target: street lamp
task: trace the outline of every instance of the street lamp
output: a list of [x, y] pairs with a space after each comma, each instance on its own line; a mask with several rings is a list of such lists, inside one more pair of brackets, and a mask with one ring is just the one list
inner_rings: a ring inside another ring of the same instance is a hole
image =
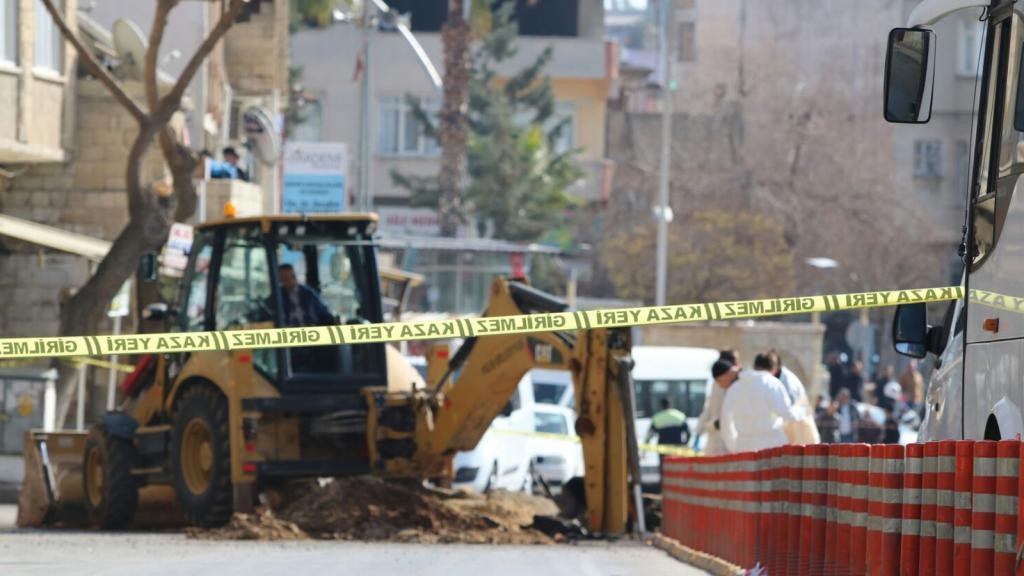
[[[367, 212], [373, 210], [372, 201], [370, 133], [370, 101], [372, 97], [371, 66], [371, 28], [382, 22], [396, 29], [413, 51], [422, 67], [437, 91], [442, 89], [441, 77], [424, 49], [409, 29], [387, 5], [383, 0], [371, 0], [365, 4], [362, 27], [363, 35], [363, 59], [360, 106], [360, 121], [358, 141], [359, 155], [359, 188], [357, 198], [357, 206], [360, 211]], [[351, 21], [351, 16], [336, 10], [335, 21]], [[372, 9], [376, 9], [376, 15], [371, 15]]]
[[[839, 262], [831, 258], [825, 257], [811, 257], [804, 260], [806, 264], [814, 268], [821, 270], [830, 270], [839, 268]], [[812, 312], [812, 324], [820, 324], [820, 312]], [[815, 285], [815, 291], [819, 296], [821, 291], [820, 282], [816, 278]]]
[[673, 0], [661, 0], [661, 18], [660, 45], [662, 64], [662, 109], [661, 156], [659, 180], [658, 202], [655, 208], [655, 215], [657, 222], [656, 271], [656, 287], [655, 304], [661, 306], [666, 305], [668, 224], [672, 221], [672, 213], [669, 204], [669, 166], [671, 153], [672, 109], [674, 94], [674, 76], [673, 67], [674, 57], [671, 46], [673, 37], [669, 33], [669, 20], [675, 13], [672, 8]]

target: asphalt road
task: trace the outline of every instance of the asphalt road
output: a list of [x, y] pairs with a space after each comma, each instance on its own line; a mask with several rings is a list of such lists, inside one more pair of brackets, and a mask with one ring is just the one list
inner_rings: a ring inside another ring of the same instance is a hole
[[180, 575], [255, 576], [266, 574], [319, 574], [457, 576], [624, 576], [636, 574], [647, 576], [694, 576], [706, 573], [680, 563], [659, 550], [631, 542], [536, 546], [428, 545], [310, 541], [300, 542], [218, 542], [190, 540], [180, 534], [20, 531], [13, 529], [13, 507], [0, 505], [0, 574], [34, 575]]

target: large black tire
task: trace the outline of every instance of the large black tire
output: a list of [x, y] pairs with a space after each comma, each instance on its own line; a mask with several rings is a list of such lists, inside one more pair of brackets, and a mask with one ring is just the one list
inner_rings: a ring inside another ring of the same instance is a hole
[[131, 441], [127, 439], [110, 436], [101, 425], [91, 428], [86, 439], [83, 460], [83, 485], [85, 506], [90, 522], [103, 529], [120, 529], [126, 527], [133, 521], [138, 505], [138, 485], [135, 478], [130, 473], [136, 459], [136, 453]]
[[231, 455], [230, 450], [228, 404], [223, 394], [211, 386], [199, 385], [188, 388], [183, 392], [175, 411], [171, 448], [175, 488], [179, 502], [189, 522], [193, 525], [203, 527], [219, 526], [227, 522], [233, 513], [233, 488], [231, 478]]

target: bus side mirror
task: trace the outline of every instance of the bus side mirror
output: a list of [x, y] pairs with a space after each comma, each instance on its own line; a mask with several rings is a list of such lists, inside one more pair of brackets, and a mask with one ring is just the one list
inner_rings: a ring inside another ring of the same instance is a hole
[[914, 358], [924, 358], [928, 353], [941, 354], [944, 347], [942, 327], [932, 327], [927, 324], [926, 304], [920, 303], [898, 305], [894, 316], [892, 330], [892, 338], [895, 350], [899, 354]]
[[148, 251], [143, 254], [140, 258], [139, 269], [139, 277], [143, 282], [150, 283], [155, 283], [158, 279], [158, 258], [156, 252]]
[[884, 114], [886, 121], [894, 123], [926, 123], [930, 120], [932, 99], [934, 87], [935, 51], [935, 35], [933, 31], [924, 29], [896, 28], [891, 31], [888, 38], [884, 87]]

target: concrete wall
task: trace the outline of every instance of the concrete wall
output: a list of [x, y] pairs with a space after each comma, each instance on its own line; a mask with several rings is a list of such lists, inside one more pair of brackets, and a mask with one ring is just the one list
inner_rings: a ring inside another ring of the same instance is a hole
[[824, 371], [820, 360], [822, 356], [822, 340], [825, 329], [823, 324], [762, 322], [724, 323], [715, 322], [706, 324], [687, 324], [640, 327], [640, 343], [646, 345], [711, 347], [717, 349], [739, 349], [744, 366], [750, 367], [757, 353], [773, 348], [777, 350], [782, 358], [783, 364], [796, 373], [807, 389], [809, 398], [813, 401], [824, 376]]

